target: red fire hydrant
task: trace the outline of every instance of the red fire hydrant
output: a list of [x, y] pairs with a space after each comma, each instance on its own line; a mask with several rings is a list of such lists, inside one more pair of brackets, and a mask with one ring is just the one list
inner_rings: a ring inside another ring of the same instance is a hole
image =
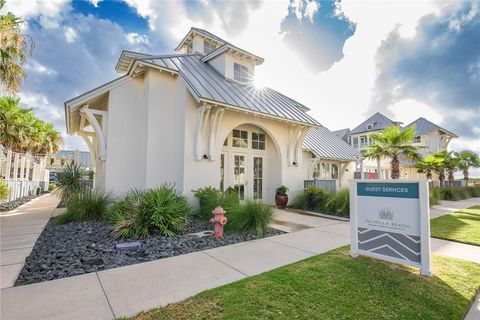
[[218, 206], [212, 211], [213, 217], [210, 221], [210, 222], [214, 223], [214, 234], [215, 238], [222, 238], [224, 235], [224, 226], [227, 222], [227, 217], [225, 217], [226, 212], [222, 207]]

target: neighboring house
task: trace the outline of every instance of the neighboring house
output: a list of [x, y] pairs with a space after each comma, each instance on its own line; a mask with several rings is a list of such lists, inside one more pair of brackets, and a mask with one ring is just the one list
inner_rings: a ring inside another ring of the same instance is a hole
[[457, 135], [422, 117], [421, 117], [405, 127], [406, 128], [413, 126], [415, 126], [415, 136], [413, 141], [415, 146], [420, 146], [425, 147], [421, 151], [422, 154], [425, 155], [429, 153], [434, 153], [443, 150], [447, 150], [449, 142], [453, 139], [458, 137]]
[[[424, 156], [429, 153], [432, 153], [447, 149], [449, 141], [458, 136], [424, 118], [420, 118], [405, 127], [415, 126], [415, 135], [413, 145], [422, 146], [420, 153]], [[363, 153], [373, 144], [372, 134], [379, 133], [385, 128], [391, 126], [401, 126], [401, 122], [392, 120], [378, 112], [347, 133], [346, 141], [349, 141], [352, 147]], [[380, 164], [377, 160], [371, 159], [366, 159], [357, 162], [356, 169], [356, 178], [361, 177], [363, 171], [363, 178], [377, 178], [380, 170], [380, 179], [390, 179], [391, 172], [390, 165], [390, 159], [385, 158], [380, 160]], [[424, 179], [426, 175], [418, 173], [413, 163], [409, 161], [401, 160], [400, 173], [402, 179]]]
[[90, 152], [75, 150], [61, 150], [56, 153], [48, 155], [46, 161], [47, 169], [51, 172], [61, 172], [67, 164], [77, 164], [82, 166], [88, 169], [92, 169], [92, 164]]
[[234, 187], [242, 198], [249, 197], [273, 202], [276, 187], [286, 185], [293, 192], [301, 190], [304, 183], [302, 147], [305, 135], [314, 127], [320, 127], [319, 123], [306, 113], [309, 109], [300, 103], [270, 88], [258, 88], [252, 82], [256, 66], [262, 64], [264, 59], [235, 46], [202, 29], [192, 28], [176, 48], [177, 54], [161, 55], [151, 55], [123, 51], [115, 68], [122, 76], [110, 82], [65, 102], [67, 133], [82, 136], [93, 156], [95, 171], [95, 185], [100, 188], [122, 193], [132, 188], [145, 188], [154, 187], [167, 182], [174, 183], [178, 189], [191, 198], [193, 189], [211, 186], [223, 189]]
[[349, 144], [351, 143], [348, 140], [348, 134], [350, 131], [349, 127], [344, 129], [336, 130], [337, 131], [332, 131], [333, 135], [334, 134]]
[[304, 140], [303, 147], [303, 165], [304, 171], [303, 175], [305, 180], [312, 180], [310, 179], [320, 180], [315, 183], [320, 186], [329, 186], [333, 184], [334, 188], [337, 190], [343, 187], [348, 187], [348, 181], [352, 179], [355, 169], [355, 163], [362, 158], [362, 154], [353, 148], [333, 132], [324, 127], [310, 129]]

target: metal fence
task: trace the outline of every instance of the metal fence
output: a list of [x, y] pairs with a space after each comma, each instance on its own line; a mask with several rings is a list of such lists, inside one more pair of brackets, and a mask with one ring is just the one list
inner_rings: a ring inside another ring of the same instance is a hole
[[311, 186], [315, 186], [319, 188], [323, 188], [326, 189], [331, 192], [336, 192], [336, 180], [332, 179], [315, 179], [313, 180], [304, 180], [304, 188], [307, 188]]
[[[451, 186], [456, 187], [466, 187], [467, 185], [466, 181], [464, 180], [456, 180], [458, 181], [454, 181], [452, 185], [447, 181], [445, 181], [443, 187], [447, 187]], [[431, 181], [430, 180], [429, 185], [430, 188], [435, 187], [442, 187], [440, 183], [440, 181]]]

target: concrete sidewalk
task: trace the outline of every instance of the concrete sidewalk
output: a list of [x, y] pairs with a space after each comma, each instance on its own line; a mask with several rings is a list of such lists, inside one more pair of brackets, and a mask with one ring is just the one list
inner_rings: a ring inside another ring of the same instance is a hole
[[25, 259], [30, 253], [37, 239], [50, 218], [59, 201], [57, 197], [51, 194], [47, 194], [36, 198], [25, 204], [11, 211], [0, 213], [0, 276], [1, 288], [12, 287], [20, 272], [23, 266]]
[[[257, 240], [169, 258], [47, 282], [4, 289], [1, 290], [1, 308], [0, 318], [12, 320], [21, 319], [110, 319], [123, 316], [131, 316], [141, 311], [180, 301], [202, 291], [223, 285], [319, 254], [349, 244], [349, 223], [335, 220], [285, 212], [276, 220], [301, 225], [306, 228], [299, 231]], [[442, 240], [432, 239], [432, 247], [434, 252], [458, 257], [467, 245], [457, 244]], [[479, 200], [478, 203], [465, 202], [464, 207], [480, 204]], [[469, 245], [468, 250], [477, 248]]]
[[466, 200], [456, 201], [447, 201], [445, 200], [441, 201], [441, 204], [431, 207], [430, 211], [430, 215], [431, 219], [462, 209], [474, 206], [480, 206], [480, 198], [471, 198]]

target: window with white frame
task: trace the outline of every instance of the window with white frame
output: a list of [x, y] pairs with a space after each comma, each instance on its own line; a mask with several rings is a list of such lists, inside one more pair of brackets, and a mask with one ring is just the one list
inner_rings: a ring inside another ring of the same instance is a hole
[[212, 42], [208, 40], [204, 40], [204, 53], [207, 54], [208, 54], [216, 49], [215, 44]]
[[256, 132], [252, 132], [252, 149], [263, 150], [265, 150], [265, 135], [264, 133]]
[[374, 139], [371, 137], [373, 136], [369, 136], [368, 139], [368, 144], [370, 145], [374, 145], [375, 143]]
[[249, 81], [250, 77], [248, 70], [249, 69], [245, 66], [237, 63], [234, 63], [234, 79], [241, 82], [245, 82]]
[[354, 148], [358, 148], [358, 137], [353, 137], [352, 140], [352, 145]]
[[248, 148], [248, 132], [246, 131], [235, 129], [234, 129], [232, 133], [232, 145], [233, 147], [242, 148]]
[[421, 136], [415, 136], [413, 139], [413, 143], [420, 143], [421, 141]]
[[360, 136], [360, 146], [362, 147], [366, 145], [367, 143], [367, 136]]

